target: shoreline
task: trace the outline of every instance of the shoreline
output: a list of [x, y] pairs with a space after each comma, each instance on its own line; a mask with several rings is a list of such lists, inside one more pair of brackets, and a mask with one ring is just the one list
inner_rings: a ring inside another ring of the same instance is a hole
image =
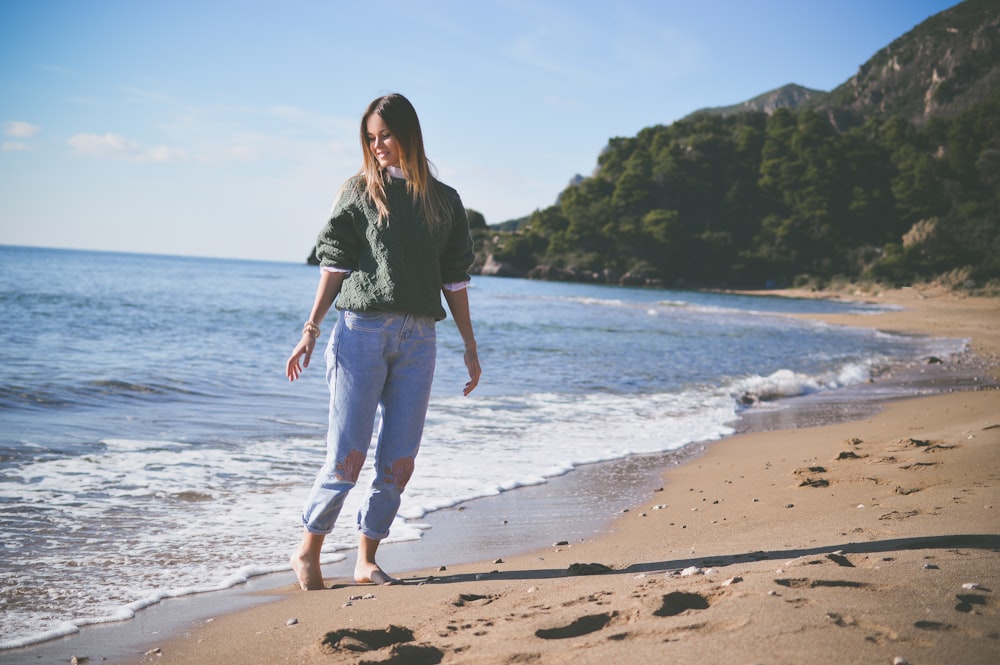
[[[145, 643], [151, 645], [163, 639], [161, 650], [157, 656], [157, 662], [200, 662], [197, 656], [187, 656], [190, 660], [184, 660], [182, 655], [192, 644], [192, 640], [227, 640], [226, 634], [218, 635], [217, 627], [232, 621], [240, 622], [243, 618], [255, 617], [277, 611], [276, 606], [294, 605], [315, 607], [319, 611], [320, 600], [311, 599], [318, 594], [289, 593], [293, 585], [274, 581], [278, 573], [251, 579], [249, 583], [227, 591], [165, 601], [157, 606], [144, 610], [128, 623], [134, 623], [136, 628], [145, 626], [166, 629], [167, 635], [159, 635], [152, 630], [148, 631]], [[606, 500], [607, 504], [603, 506], [604, 516], [597, 521], [601, 525], [595, 530], [592, 524], [575, 527], [583, 531], [572, 532], [570, 526], [547, 540], [554, 541], [567, 539], [568, 545], [561, 548], [565, 552], [593, 548], [594, 544], [608, 541], [618, 529], [621, 522], [634, 519], [629, 513], [615, 520], [627, 508], [648, 503], [648, 497], [653, 488], [663, 484], [662, 476], [676, 475], [679, 469], [701, 466], [703, 459], [712, 459], [719, 454], [715, 450], [733, 446], [732, 441], [740, 441], [756, 435], [741, 433], [721, 440], [699, 445], [698, 460], [679, 465], [671, 462], [668, 455], [644, 456], [631, 460], [631, 464], [646, 462], [648, 467], [641, 471], [648, 480], [628, 498], [618, 497]], [[994, 300], [986, 303], [986, 307], [976, 307], [977, 312], [993, 312], [993, 326], [980, 315], [964, 326], [942, 327], [939, 318], [940, 313], [936, 307], [929, 315], [929, 320], [936, 324], [932, 330], [920, 330], [929, 313], [923, 310], [917, 315], [907, 309], [874, 315], [837, 315], [823, 316], [809, 315], [805, 318], [824, 320], [834, 324], [870, 327], [889, 330], [932, 334], [933, 336], [970, 338], [972, 347], [987, 366], [994, 380], [1000, 378], [996, 361], [1000, 347], [997, 337], [1000, 328], [995, 319], [1000, 302]], [[415, 580], [423, 576], [442, 574], [433, 572], [438, 568], [427, 556], [427, 551], [444, 549], [458, 543], [458, 537], [450, 536], [453, 542], [436, 545], [429, 541], [450, 529], [462, 531], [461, 522], [468, 524], [470, 515], [481, 508], [483, 502], [496, 501], [499, 497], [489, 497], [468, 503], [457, 509], [451, 509], [430, 515], [425, 521], [434, 524], [433, 528], [420, 540], [394, 544], [385, 549], [385, 564], [390, 570], [406, 570], [420, 574], [403, 575], [404, 579]], [[504, 529], [494, 522], [476, 523], [481, 531], [469, 538], [479, 544], [478, 551], [449, 556], [447, 562], [438, 554], [431, 554], [430, 559], [436, 557], [451, 569], [479, 570], [469, 580], [448, 572], [449, 581], [443, 586], [456, 586], [455, 592], [460, 593], [457, 586], [469, 585], [471, 589], [479, 586], [484, 577], [491, 577], [489, 570], [506, 566], [480, 563], [490, 560], [486, 552], [502, 552], [503, 558], [547, 558], [540, 555], [549, 549], [546, 543], [527, 544], [524, 535], [507, 535], [507, 540], [493, 538], [494, 542], [484, 542], [492, 531], [501, 533]], [[100, 644], [105, 635], [110, 637], [119, 625], [87, 627], [79, 634], [39, 645], [0, 653], [0, 662], [15, 662], [4, 659], [9, 655], [21, 655], [27, 660], [45, 647], [60, 646], [61, 661], [77, 654], [89, 656], [94, 661], [104, 658], [109, 662], [138, 662], [142, 660], [141, 653], [133, 650], [130, 657], [120, 660], [118, 655], [105, 655], [99, 647], [87, 648], [85, 642]], [[579, 467], [573, 474], [573, 482], [559, 482], [566, 477], [552, 479], [546, 484], [554, 487], [540, 486], [521, 488], [516, 492], [507, 492], [502, 495], [511, 505], [506, 508], [482, 508], [488, 517], [495, 517], [509, 511], [520, 519], [526, 507], [539, 504], [547, 494], [551, 496], [555, 485], [569, 485], [584, 482], [578, 474], [593, 473], [596, 477], [606, 473], [605, 469], [615, 466], [625, 466], [625, 459], [586, 467]], [[353, 564], [349, 555], [346, 561], [325, 566], [326, 577], [340, 577], [349, 572]], [[196, 613], [180, 608], [204, 600], [205, 612], [216, 619], [203, 625], [193, 617]], [[228, 657], [221, 652], [212, 656], [211, 662], [243, 662], [235, 649]], [[338, 598], [326, 598], [327, 612], [336, 613], [342, 601]], [[889, 299], [895, 297], [907, 302], [909, 294], [896, 294], [875, 301], [898, 304]], [[634, 562], [622, 569], [633, 572], [644, 566], [649, 569], [652, 563], [639, 564]], [[345, 591], [352, 593], [365, 593], [372, 588], [352, 586]], [[539, 573], [524, 572], [528, 579], [551, 579]], [[740, 430], [771, 431], [759, 423]], [[550, 571], [552, 581], [565, 576], [565, 570]], [[376, 589], [375, 593], [380, 597], [398, 591], [394, 588], [387, 590]], [[325, 655], [331, 659], [321, 662], [357, 662], [352, 660], [338, 660], [330, 654]], [[777, 423], [777, 427], [788, 433], [788, 421]], [[467, 661], [460, 658], [458, 662], [500, 662], [487, 659]], [[769, 295], [809, 295], [784, 291]], [[85, 633], [97, 640], [80, 640]], [[382, 626], [381, 618], [371, 617], [377, 625]], [[519, 550], [513, 549], [515, 542], [524, 545]], [[424, 560], [417, 552], [420, 548], [425, 550]], [[426, 590], [439, 585], [429, 584], [421, 588]], [[524, 526], [531, 527], [532, 521], [526, 518]], [[407, 584], [397, 590], [409, 589], [413, 584]], [[191, 638], [193, 629], [197, 631], [198, 638]], [[635, 473], [635, 469], [626, 469], [623, 473]], [[558, 660], [549, 661], [547, 657], [540, 662], [563, 662]], [[877, 415], [869, 419], [876, 422], [881, 416]], [[801, 428], [804, 420], [792, 425]], [[963, 334], [962, 330], [968, 330], [976, 334]], [[342, 563], [345, 573], [338, 572]], [[562, 533], [570, 533], [569, 537], [563, 537]], [[593, 579], [604, 579], [586, 577], [588, 582]], [[524, 571], [533, 570], [529, 565]], [[345, 589], [338, 589], [341, 596]], [[647, 574], [647, 570], [636, 574]], [[280, 627], [285, 628], [283, 619]], [[694, 558], [680, 560], [685, 562]], [[474, 590], [473, 595], [481, 593]], [[569, 578], [581, 580], [585, 578]], [[167, 621], [168, 616], [173, 622]]]
[[899, 400], [874, 417], [833, 426], [742, 435], [714, 442], [696, 459], [665, 471], [665, 485], [595, 538], [553, 545], [525, 554], [411, 572], [398, 587], [341, 586], [322, 593], [299, 593], [280, 588], [266, 594], [273, 602], [222, 616], [164, 642], [155, 653], [133, 659], [132, 663], [242, 663], [259, 656], [259, 662], [344, 663], [373, 662], [580, 663], [731, 662], [736, 652], [753, 662], [937, 662], [992, 663], [999, 653], [1000, 534], [996, 530], [1000, 474], [989, 464], [1000, 441], [1000, 397], [995, 389]]

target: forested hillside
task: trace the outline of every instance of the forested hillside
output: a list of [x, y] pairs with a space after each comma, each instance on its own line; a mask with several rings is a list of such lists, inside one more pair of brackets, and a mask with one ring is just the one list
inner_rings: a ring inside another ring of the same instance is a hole
[[952, 282], [983, 285], [1000, 276], [1000, 2], [969, 0], [928, 20], [878, 53], [848, 83], [829, 94], [810, 97], [804, 108], [742, 113], [699, 113], [670, 125], [645, 128], [634, 137], [612, 138], [599, 157], [595, 173], [568, 186], [552, 207], [536, 211], [515, 231], [477, 230], [477, 268], [486, 274], [668, 286], [763, 287], [842, 278], [874, 279], [900, 284], [948, 275]]

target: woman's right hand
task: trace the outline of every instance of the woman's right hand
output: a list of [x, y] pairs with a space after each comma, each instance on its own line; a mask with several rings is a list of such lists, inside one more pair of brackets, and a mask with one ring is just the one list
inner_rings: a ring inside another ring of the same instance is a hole
[[346, 272], [331, 272], [324, 269], [321, 273], [314, 304], [310, 312], [310, 316], [303, 329], [301, 338], [286, 363], [286, 375], [289, 381], [293, 381], [300, 377], [303, 370], [309, 366], [312, 354], [320, 334], [319, 325], [332, 305], [347, 274]]
[[316, 344], [317, 338], [307, 332], [303, 332], [302, 337], [291, 354], [286, 363], [286, 376], [290, 382], [295, 380], [300, 377], [304, 369], [308, 367], [310, 363], [312, 353]]

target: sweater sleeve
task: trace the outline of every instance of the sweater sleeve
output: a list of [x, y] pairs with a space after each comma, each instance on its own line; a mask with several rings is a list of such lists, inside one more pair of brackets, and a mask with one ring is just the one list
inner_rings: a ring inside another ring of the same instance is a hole
[[346, 183], [339, 193], [331, 211], [330, 217], [319, 235], [317, 241], [316, 254], [321, 266], [350, 270], [356, 270], [362, 241], [358, 233], [355, 221], [359, 217], [363, 219], [363, 213], [358, 206], [356, 182], [352, 179]]
[[466, 212], [458, 194], [454, 193], [452, 199], [452, 223], [445, 248], [441, 255], [441, 275], [444, 284], [466, 282], [471, 279], [468, 271], [474, 260], [474, 248]]

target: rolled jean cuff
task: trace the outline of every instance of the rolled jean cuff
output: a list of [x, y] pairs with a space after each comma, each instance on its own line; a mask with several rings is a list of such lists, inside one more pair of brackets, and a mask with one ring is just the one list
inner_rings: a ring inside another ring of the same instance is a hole
[[309, 526], [308, 522], [304, 518], [302, 519], [304, 530], [307, 532], [314, 535], [319, 535], [326, 536], [330, 534], [334, 529], [319, 529]]
[[360, 525], [358, 529], [361, 535], [371, 540], [380, 541], [384, 539], [389, 535], [389, 530], [382, 533], [377, 533], [370, 530]]

